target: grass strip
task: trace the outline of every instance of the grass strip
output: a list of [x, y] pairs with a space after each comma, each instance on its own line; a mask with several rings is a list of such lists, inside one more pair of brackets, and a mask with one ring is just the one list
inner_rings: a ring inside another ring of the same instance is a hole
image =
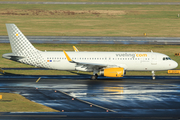
[[60, 112], [58, 111], [53, 109], [46, 106], [44, 106], [40, 104], [33, 102], [18, 94], [10, 93], [0, 93], [1, 96], [2, 94], [2, 99], [0, 99], [0, 105], [1, 107], [0, 112]]
[[16, 5], [6, 4], [0, 4], [0, 35], [7, 35], [7, 31], [5, 25], [7, 23], [15, 23], [25, 35], [54, 36], [143, 36], [143, 33], [147, 33], [147, 36], [151, 36], [174, 37], [180, 37], [180, 30], [179, 28], [180, 24], [178, 15], [180, 10], [179, 5], [22, 5], [14, 4]]
[[[145, 0], [147, 1], [141, 0], [110, 0], [112, 1], [106, 0], [77, 0], [74, 2], [179, 2], [179, 0]], [[52, 1], [46, 0], [38, 0], [38, 2], [72, 2], [72, 0], [50, 0]], [[37, 0], [30, 0], [32, 1], [28, 0], [23, 0], [23, 2], [37, 2]], [[19, 0], [0, 0], [1, 1], [14, 1], [19, 2]]]

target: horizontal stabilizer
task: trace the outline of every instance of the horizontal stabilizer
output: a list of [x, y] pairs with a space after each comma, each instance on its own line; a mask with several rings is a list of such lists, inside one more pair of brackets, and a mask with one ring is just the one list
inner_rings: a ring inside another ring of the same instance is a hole
[[8, 59], [15, 61], [17, 61], [26, 57], [22, 56], [17, 56], [12, 53], [6, 53], [8, 54], [3, 54], [2, 57]]

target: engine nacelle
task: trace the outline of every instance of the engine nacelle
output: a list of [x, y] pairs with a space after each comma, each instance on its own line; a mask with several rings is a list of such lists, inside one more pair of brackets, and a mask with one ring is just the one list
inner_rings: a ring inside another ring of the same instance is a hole
[[124, 75], [124, 68], [106, 68], [100, 71], [100, 75], [102, 75], [108, 77], [123, 77]]

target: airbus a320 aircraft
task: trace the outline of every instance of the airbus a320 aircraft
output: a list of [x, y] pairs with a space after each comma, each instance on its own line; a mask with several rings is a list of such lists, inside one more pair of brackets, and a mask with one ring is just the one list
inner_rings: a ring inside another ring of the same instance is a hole
[[33, 66], [45, 68], [59, 70], [64, 70], [75, 71], [73, 70], [82, 71], [93, 72], [92, 79], [97, 79], [98, 75], [98, 73], [107, 77], [123, 77], [127, 70], [128, 71], [152, 71], [152, 78], [155, 79], [155, 75], [154, 71], [167, 70], [176, 68], [179, 65], [175, 61], [170, 59], [167, 55], [159, 53], [153, 52], [97, 52], [82, 52], [78, 51], [76, 47], [74, 47], [76, 52], [72, 52], [58, 51], [54, 52], [40, 51], [35, 48], [34, 47], [17, 27], [15, 24], [6, 24], [7, 29], [10, 42], [12, 50], [12, 53], [3, 54], [3, 56], [1, 57], [8, 59]]

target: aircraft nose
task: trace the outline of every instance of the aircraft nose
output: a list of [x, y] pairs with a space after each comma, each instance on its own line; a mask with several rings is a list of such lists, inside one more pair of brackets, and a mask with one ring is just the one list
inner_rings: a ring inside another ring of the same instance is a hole
[[178, 67], [178, 63], [175, 61], [173, 61], [172, 65], [173, 69], [177, 67]]

